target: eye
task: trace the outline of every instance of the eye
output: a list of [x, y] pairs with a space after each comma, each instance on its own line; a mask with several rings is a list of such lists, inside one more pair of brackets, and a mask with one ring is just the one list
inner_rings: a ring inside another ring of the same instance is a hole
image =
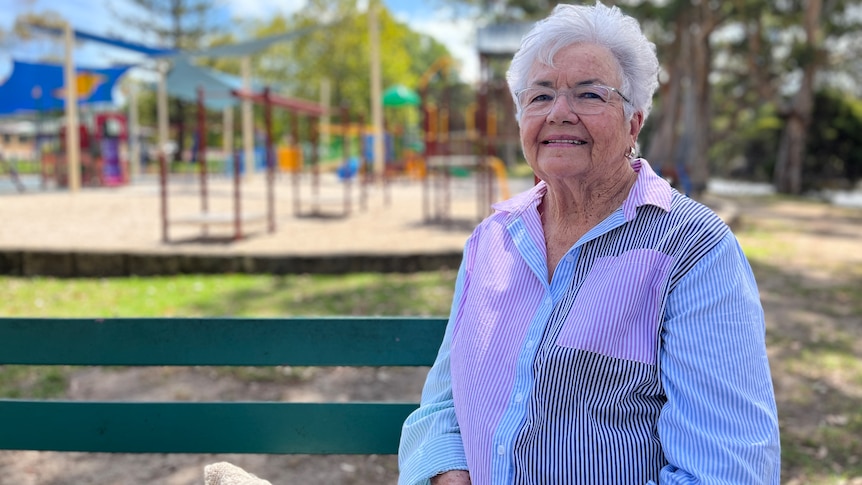
[[522, 92], [522, 105], [540, 104], [552, 102], [556, 96], [553, 91], [538, 89], [530, 89]]
[[609, 91], [601, 86], [585, 86], [577, 89], [575, 92], [575, 99], [590, 101], [594, 101], [607, 102], [609, 97]]
[[531, 102], [548, 102], [553, 101], [554, 97], [553, 93], [545, 92], [537, 92], [532, 98]]

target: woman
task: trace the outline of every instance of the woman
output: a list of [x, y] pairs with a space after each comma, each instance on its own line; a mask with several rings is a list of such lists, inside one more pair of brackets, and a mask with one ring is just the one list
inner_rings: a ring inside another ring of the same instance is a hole
[[506, 75], [516, 104], [524, 155], [540, 181], [532, 190], [495, 205], [496, 212], [477, 227], [466, 243], [447, 331], [423, 390], [421, 406], [404, 423], [399, 459], [402, 484], [443, 483], [619, 484], [680, 483], [779, 484], [778, 420], [765, 347], [763, 314], [753, 274], [732, 232], [712, 211], [672, 189], [643, 159], [635, 158], [638, 136], [649, 112], [659, 69], [654, 45], [645, 38], [635, 20], [599, 3], [592, 7], [561, 5], [526, 36]]

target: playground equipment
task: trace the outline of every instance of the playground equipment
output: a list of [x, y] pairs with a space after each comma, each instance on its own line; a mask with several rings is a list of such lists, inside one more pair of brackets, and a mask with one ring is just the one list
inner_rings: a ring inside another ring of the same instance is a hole
[[101, 184], [111, 186], [125, 184], [128, 180], [128, 163], [126, 159], [121, 159], [121, 144], [128, 142], [128, 134], [126, 117], [118, 113], [97, 113], [94, 119], [96, 131], [95, 137], [98, 148], [98, 157], [97, 165], [100, 166]]
[[[208, 172], [206, 156], [206, 118], [205, 114], [204, 89], [199, 87], [198, 96], [197, 143], [195, 149], [199, 179], [198, 187], [199, 191], [200, 212], [172, 218], [169, 217], [169, 194], [168, 185], [169, 173], [168, 164], [164, 150], [159, 153], [159, 180], [161, 205], [162, 239], [165, 243], [171, 242], [169, 230], [171, 224], [182, 224], [199, 225], [201, 229], [201, 237], [205, 238], [209, 236], [208, 230], [211, 225], [221, 225], [230, 224], [233, 228], [233, 239], [238, 240], [244, 237], [243, 229], [245, 224], [258, 221], [263, 217], [259, 214], [243, 213], [241, 205], [241, 185], [239, 160], [234, 156], [232, 184], [233, 211], [229, 213], [211, 211], [209, 202]], [[272, 217], [268, 228], [270, 232], [274, 232], [274, 214], [265, 214]]]
[[[123, 114], [114, 112], [97, 112], [84, 117], [78, 127], [78, 145], [80, 156], [80, 181], [83, 186], [96, 187], [125, 185], [128, 181], [128, 160], [122, 156], [122, 146], [128, 142], [127, 120]], [[51, 181], [59, 187], [66, 187], [69, 183], [68, 165], [66, 159], [69, 149], [67, 145], [66, 125], [60, 125], [55, 134], [44, 137], [40, 132], [37, 136], [37, 142], [41, 147], [53, 145], [53, 149], [40, 150], [40, 169], [43, 188]]]
[[267, 87], [260, 93], [232, 90], [230, 95], [262, 106], [264, 120], [265, 144], [265, 209], [262, 213], [245, 211], [243, 207], [240, 151], [235, 148], [233, 152], [232, 175], [232, 210], [228, 213], [212, 211], [210, 205], [206, 156], [206, 134], [204, 92], [200, 87], [198, 93], [198, 138], [196, 158], [198, 162], [200, 212], [174, 218], [169, 218], [168, 199], [168, 173], [167, 162], [164, 155], [160, 155], [160, 183], [163, 242], [170, 242], [169, 227], [172, 223], [199, 225], [202, 229], [201, 238], [209, 238], [208, 227], [215, 225], [230, 225], [233, 229], [231, 239], [238, 240], [245, 237], [248, 224], [266, 221], [266, 230], [270, 233], [276, 231], [275, 206], [275, 152], [273, 148], [272, 115], [272, 108], [281, 108], [293, 112], [318, 116], [324, 111], [321, 107], [311, 102], [274, 95]]
[[26, 188], [20, 178], [18, 174], [16, 169], [11, 165], [8, 162], [2, 154], [0, 154], [0, 165], [8, 174], [17, 191], [22, 192], [26, 191]]
[[403, 174], [408, 174], [416, 176], [416, 168], [413, 164], [418, 155], [422, 150], [422, 144], [418, 110], [421, 106], [421, 98], [417, 92], [402, 85], [397, 84], [388, 88], [383, 94], [382, 99], [385, 115], [386, 172], [388, 176]]
[[[308, 201], [304, 200], [301, 180], [306, 173], [304, 169], [304, 154], [298, 151], [290, 153], [291, 148], [285, 149], [286, 163], [290, 168], [293, 195], [292, 200], [293, 212], [296, 217], [330, 218], [347, 216], [352, 212], [353, 182], [359, 177], [363, 164], [355, 156], [351, 156], [351, 143], [352, 135], [361, 133], [359, 129], [351, 127], [347, 107], [340, 109], [340, 125], [336, 127], [326, 126], [328, 136], [334, 132], [340, 134], [342, 154], [341, 162], [335, 170], [336, 175], [342, 186], [342, 197], [324, 197], [321, 188], [321, 178], [323, 171], [319, 150], [320, 130], [320, 117], [323, 113], [323, 109], [313, 112], [293, 112], [290, 120], [291, 140], [300, 140], [300, 129], [304, 128], [310, 154], [308, 162], [310, 182], [310, 197]], [[305, 123], [300, 123], [299, 114], [304, 114], [306, 118]], [[363, 188], [361, 202], [364, 208], [365, 193]], [[294, 158], [298, 158], [299, 162], [293, 162]]]
[[[440, 97], [440, 106], [430, 102], [427, 87], [431, 74], [437, 71], [447, 71], [449, 62], [440, 61], [433, 65], [422, 79], [420, 89], [422, 100], [423, 130], [425, 138], [424, 166], [421, 170], [423, 185], [423, 220], [427, 223], [451, 224], [453, 220], [452, 203], [452, 190], [453, 178], [472, 176], [475, 184], [476, 204], [476, 218], [480, 220], [489, 215], [493, 202], [510, 197], [504, 162], [495, 155], [493, 141], [497, 136], [497, 112], [489, 101], [488, 84], [481, 85], [476, 101], [465, 110], [465, 131], [457, 132], [450, 129], [451, 97], [451, 85], [446, 85]], [[499, 184], [501, 199], [496, 197]]]

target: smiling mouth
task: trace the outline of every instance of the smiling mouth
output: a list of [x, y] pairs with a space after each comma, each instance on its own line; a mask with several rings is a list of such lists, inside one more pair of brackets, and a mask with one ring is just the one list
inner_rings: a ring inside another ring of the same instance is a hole
[[585, 141], [566, 139], [552, 139], [541, 142], [546, 145], [551, 144], [562, 144], [581, 145], [585, 145], [586, 143]]

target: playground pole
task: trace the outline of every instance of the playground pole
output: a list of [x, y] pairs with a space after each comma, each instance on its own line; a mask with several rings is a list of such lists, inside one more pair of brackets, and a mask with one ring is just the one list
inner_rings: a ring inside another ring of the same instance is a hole
[[225, 160], [227, 161], [233, 157], [235, 163], [237, 158], [233, 154], [233, 123], [234, 115], [232, 106], [226, 106], [223, 110], [223, 137], [222, 141], [223, 147], [223, 151], [225, 154]]
[[167, 65], [166, 61], [160, 61], [158, 65], [159, 78], [157, 88], [157, 114], [159, 153], [167, 159], [168, 129], [168, 114], [166, 81]]
[[323, 78], [321, 81], [320, 105], [324, 107], [324, 112], [320, 119], [321, 146], [325, 147], [329, 147], [330, 139], [330, 123], [331, 95], [331, 82], [329, 78]]
[[264, 100], [265, 145], [266, 178], [267, 202], [268, 232], [273, 234], [276, 228], [275, 213], [275, 199], [274, 190], [275, 164], [273, 147], [272, 124], [272, 107], [270, 86], [266, 86], [263, 94]]
[[[199, 172], [201, 203], [201, 212], [206, 215], [209, 211], [208, 197], [206, 152], [207, 147], [206, 142], [206, 120], [204, 91], [203, 87], [198, 87], [197, 92], [198, 135], [197, 154], [197, 159]], [[203, 229], [204, 234], [207, 235], [208, 227], [204, 224]]]
[[163, 243], [169, 243], [169, 234], [168, 209], [167, 182], [168, 176], [167, 157], [164, 150], [158, 150], [159, 176], [160, 202], [161, 227], [162, 237]]
[[67, 22], [64, 26], [65, 56], [64, 73], [66, 120], [66, 155], [68, 174], [68, 185], [71, 193], [78, 192], [81, 184], [80, 161], [80, 148], [79, 127], [77, 81], [76, 77], [73, 57], [74, 43], [74, 37], [71, 25]]
[[382, 181], [385, 169], [385, 161], [383, 131], [383, 115], [381, 89], [381, 66], [379, 42], [379, 33], [376, 2], [369, 2], [368, 11], [370, 44], [371, 84], [371, 101], [373, 152], [373, 164], [375, 177]]
[[[253, 172], [254, 164], [254, 144], [252, 103], [251, 99], [244, 97], [241, 102], [241, 107], [242, 138], [244, 150], [244, 163], [246, 176], [250, 177]], [[243, 90], [248, 93], [252, 93], [251, 78], [251, 60], [249, 56], [245, 56], [241, 58], [241, 73]]]
[[141, 152], [138, 103], [138, 93], [136, 85], [130, 83], [129, 94], [129, 128], [128, 137], [131, 174], [131, 179], [137, 181], [141, 173]]

